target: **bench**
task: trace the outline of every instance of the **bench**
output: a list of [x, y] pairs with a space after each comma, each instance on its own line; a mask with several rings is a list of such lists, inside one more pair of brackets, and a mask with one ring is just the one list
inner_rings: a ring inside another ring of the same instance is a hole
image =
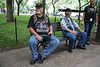
[[[61, 32], [62, 34], [61, 30], [62, 31], [61, 27], [60, 22], [51, 22], [51, 24], [53, 28], [54, 37], [55, 36], [56, 36], [56, 32]], [[59, 35], [59, 37], [57, 37], [60, 41], [66, 41], [66, 47], [68, 44], [68, 38], [66, 38], [63, 36]], [[39, 43], [37, 46], [37, 51], [40, 47], [41, 45], [43, 48], [43, 50], [46, 46], [45, 47], [43, 43]], [[76, 43], [76, 42], [75, 40], [74, 47], [75, 49]], [[49, 43], [45, 43], [45, 45], [47, 44]], [[39, 44], [40, 44], [40, 45], [39, 46]]]

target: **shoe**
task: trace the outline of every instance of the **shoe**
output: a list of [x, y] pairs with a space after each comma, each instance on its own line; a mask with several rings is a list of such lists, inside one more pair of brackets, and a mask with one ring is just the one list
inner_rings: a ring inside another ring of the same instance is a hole
[[90, 45], [90, 43], [85, 43], [88, 45]]
[[71, 53], [73, 52], [73, 51], [70, 47], [68, 51]]
[[31, 65], [35, 64], [38, 59], [34, 59], [36, 60], [32, 59], [30, 62]]
[[86, 47], [85, 43], [84, 45], [83, 43], [83, 47]]
[[81, 49], [86, 50], [86, 47], [81, 46], [77, 45], [77, 47], [75, 47]]
[[43, 63], [44, 59], [41, 55], [41, 54], [38, 55], [39, 63]]

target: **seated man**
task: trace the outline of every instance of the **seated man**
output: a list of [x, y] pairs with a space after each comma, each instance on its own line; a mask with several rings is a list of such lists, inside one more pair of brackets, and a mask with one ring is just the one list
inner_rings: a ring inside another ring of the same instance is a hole
[[[77, 23], [70, 17], [71, 13], [71, 9], [69, 8], [68, 7], [65, 11], [65, 15], [61, 20], [61, 26], [64, 37], [70, 38], [69, 39], [69, 52], [73, 53], [72, 52], [73, 46], [77, 35], [78, 36], [80, 37], [77, 47], [77, 48], [84, 49], [86, 49], [85, 45], [84, 41], [85, 42], [87, 35], [84, 31], [83, 33], [83, 30], [81, 30]], [[76, 31], [75, 29], [76, 28], [80, 31]], [[84, 45], [84, 46], [83, 47], [83, 45]]]
[[[43, 4], [37, 3], [39, 4], [36, 4], [35, 8], [36, 6], [36, 14], [32, 15], [30, 18], [28, 26], [30, 33], [31, 31], [31, 36], [28, 43], [29, 46], [32, 54], [32, 59], [30, 63], [30, 64], [34, 64], [39, 58], [39, 62], [42, 63], [43, 63], [45, 57], [49, 55], [49, 54], [55, 50], [59, 43], [59, 41], [56, 37], [52, 35], [52, 27], [49, 20], [49, 19], [50, 18], [45, 15], [43, 15]], [[51, 38], [46, 42], [50, 43], [50, 45], [46, 48], [39, 54], [38, 54], [37, 50], [37, 46], [39, 42], [43, 42], [44, 37], [43, 39], [43, 37], [50, 35], [49, 37]]]

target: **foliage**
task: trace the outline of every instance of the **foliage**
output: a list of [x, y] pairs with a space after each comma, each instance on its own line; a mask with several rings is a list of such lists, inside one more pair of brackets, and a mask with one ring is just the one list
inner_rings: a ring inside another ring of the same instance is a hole
[[97, 1], [96, 1], [94, 5], [96, 5], [94, 6], [98, 8], [100, 5], [100, 0], [99, 0]]
[[0, 0], [0, 8], [5, 8], [6, 6], [6, 0]]
[[21, 3], [22, 9], [23, 11], [24, 6], [27, 4], [28, 0], [23, 0]]

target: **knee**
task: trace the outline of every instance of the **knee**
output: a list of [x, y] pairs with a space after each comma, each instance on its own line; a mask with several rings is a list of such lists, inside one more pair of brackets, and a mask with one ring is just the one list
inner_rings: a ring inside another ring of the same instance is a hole
[[37, 41], [33, 39], [29, 39], [28, 44], [29, 45], [34, 45], [39, 43]]
[[52, 41], [52, 44], [56, 44], [54, 45], [58, 46], [60, 41], [59, 40], [59, 39], [55, 37]]
[[58, 46], [59, 45], [59, 41], [60, 42], [58, 38], [56, 38], [56, 42]]
[[74, 37], [70, 37], [70, 40], [75, 41], [76, 40], [76, 36], [72, 36]]
[[85, 32], [83, 32], [83, 36], [86, 37], [87, 37], [87, 33]]
[[56, 45], [59, 45], [59, 39], [57, 38], [55, 38], [54, 43], [55, 41]]

